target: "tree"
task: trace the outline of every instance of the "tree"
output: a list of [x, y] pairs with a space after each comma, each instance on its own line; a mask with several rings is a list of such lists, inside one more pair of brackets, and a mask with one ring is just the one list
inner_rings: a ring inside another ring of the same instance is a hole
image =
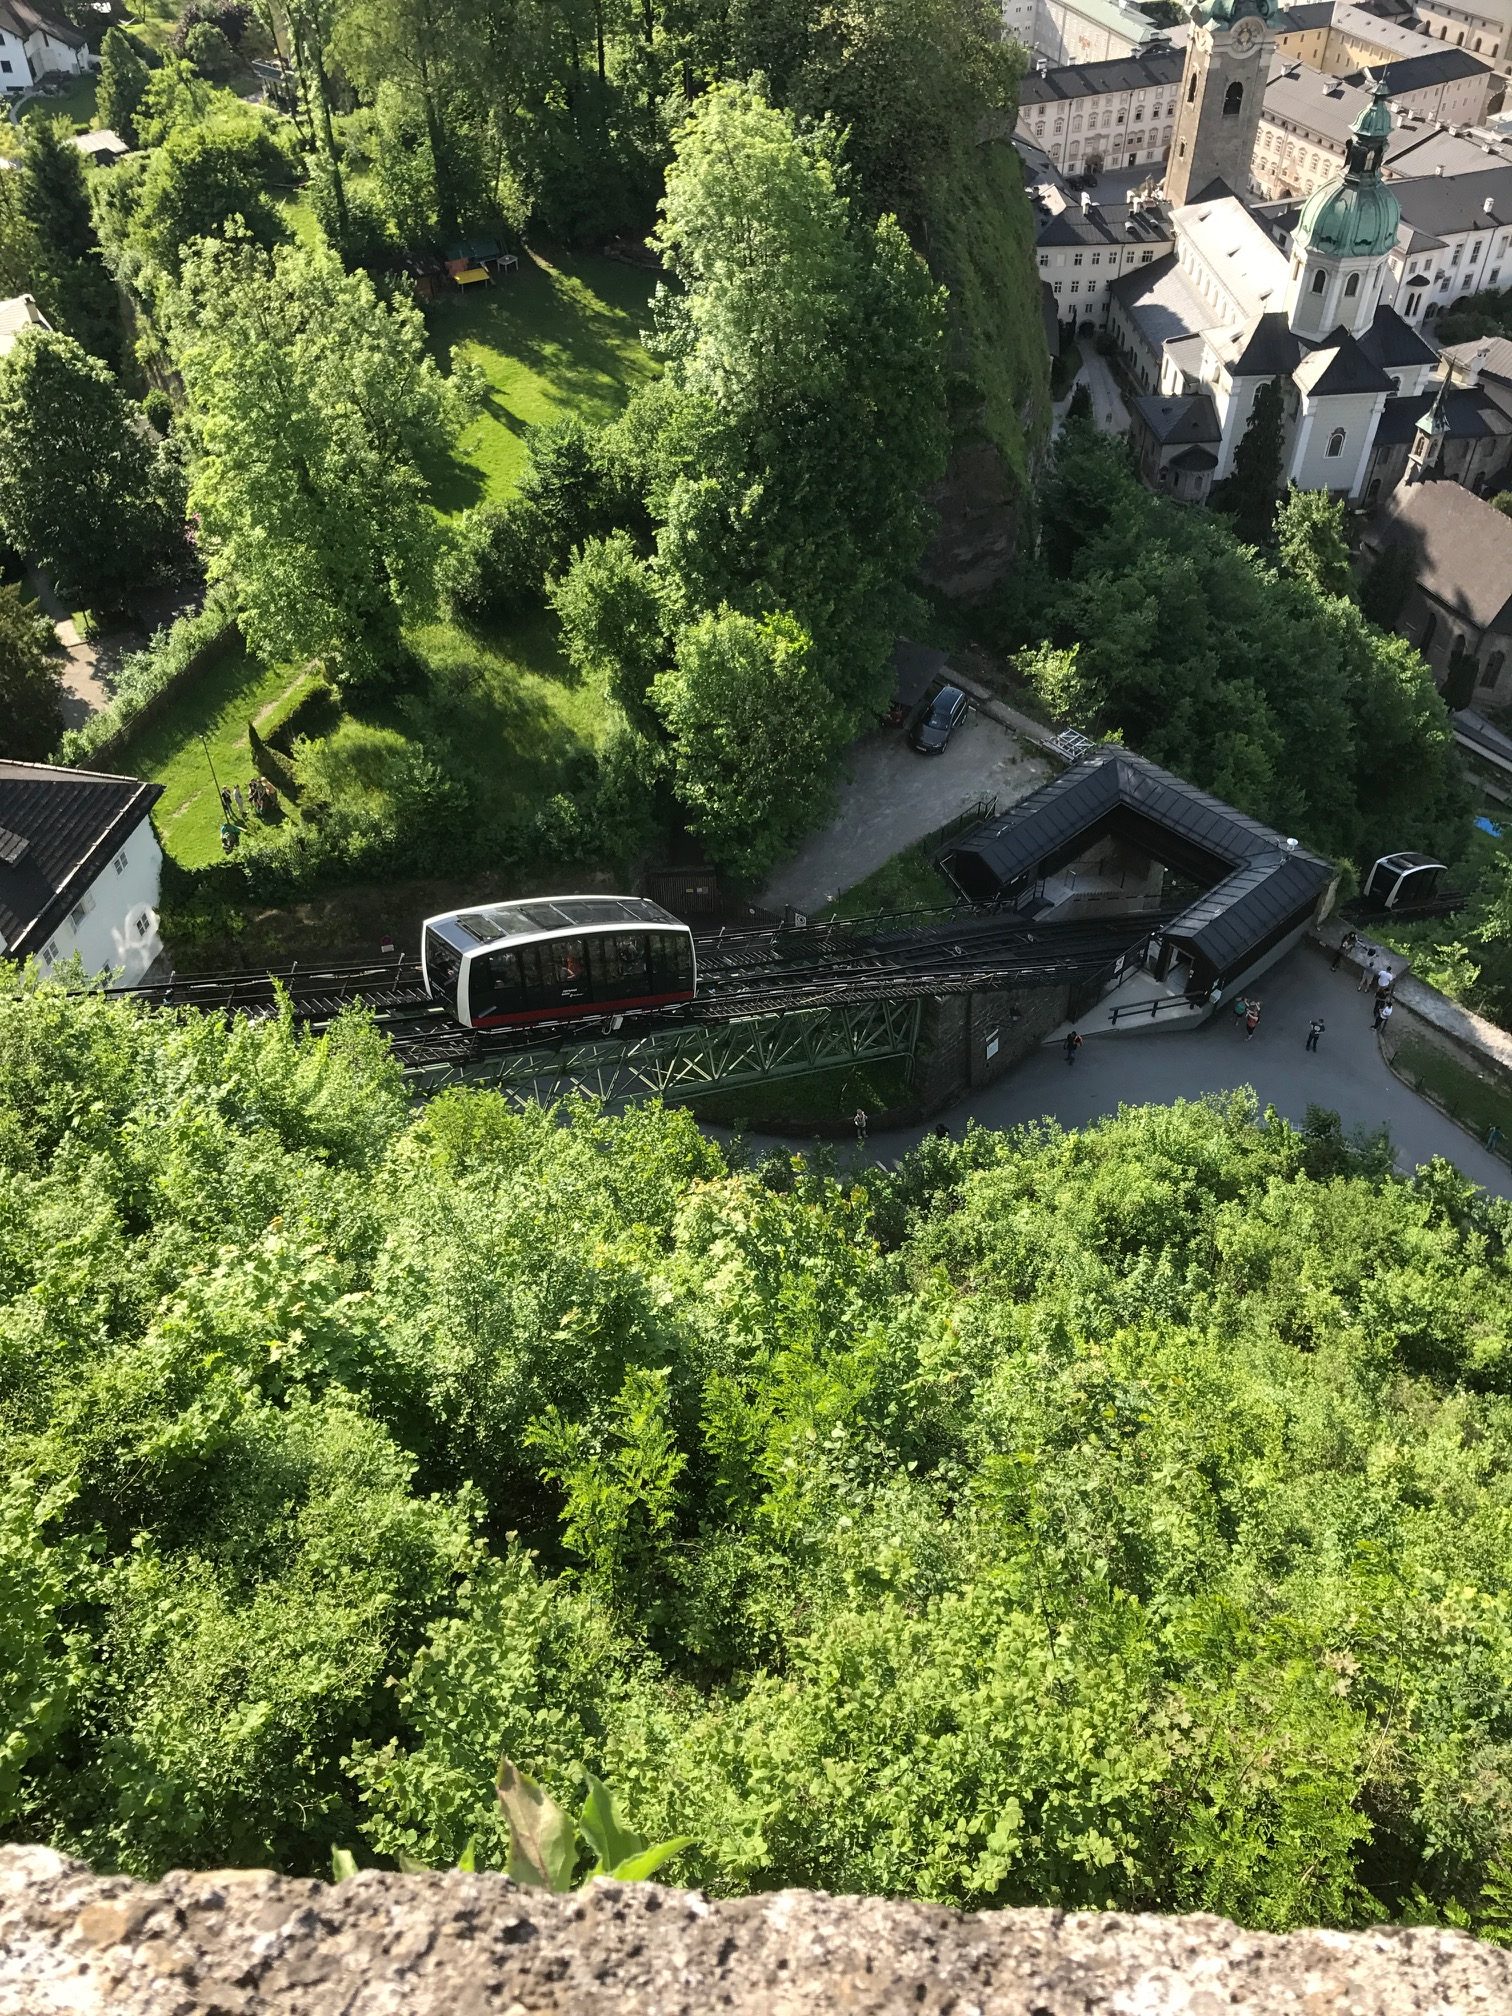
[[846, 732], [814, 659], [811, 639], [791, 616], [774, 615], [758, 620], [726, 609], [702, 616], [677, 639], [675, 666], [655, 679], [650, 697], [665, 722], [674, 749], [676, 792], [716, 862], [744, 881], [756, 883], [804, 833], [823, 807], [831, 761]]
[[241, 238], [230, 243], [208, 240], [189, 251], [169, 328], [199, 446], [191, 493], [212, 548], [211, 572], [236, 584], [249, 643], [269, 659], [322, 657], [346, 685], [381, 682], [398, 669], [401, 621], [433, 607], [440, 537], [419, 467], [420, 458], [443, 453], [448, 438], [443, 382], [427, 355], [419, 312], [403, 301], [380, 304], [366, 275], [347, 275], [329, 252], [282, 246], [270, 254]]
[[1280, 379], [1265, 382], [1256, 393], [1243, 436], [1236, 451], [1232, 473], [1222, 487], [1222, 499], [1215, 495], [1214, 504], [1231, 515], [1240, 537], [1255, 545], [1265, 544], [1270, 538], [1281, 476], [1284, 405]]
[[175, 462], [145, 426], [104, 365], [63, 333], [35, 330], [24, 335], [0, 362], [0, 530], [15, 548], [36, 558], [71, 598], [94, 607], [117, 609], [182, 552], [183, 498]]
[[1281, 567], [1295, 578], [1308, 583], [1320, 594], [1353, 598], [1355, 584], [1350, 564], [1344, 501], [1323, 491], [1299, 489], [1291, 485], [1275, 517], [1275, 534]]
[[642, 725], [652, 718], [647, 705], [648, 688], [666, 659], [666, 639], [659, 584], [653, 568], [638, 555], [626, 533], [616, 531], [606, 539], [586, 540], [564, 575], [548, 583], [549, 597], [561, 624], [564, 647], [571, 662], [581, 672], [601, 680], [630, 717]]
[[1418, 578], [1410, 547], [1405, 542], [1397, 541], [1383, 546], [1369, 566], [1361, 584], [1359, 600], [1363, 612], [1370, 621], [1387, 630], [1395, 629]]
[[907, 583], [924, 550], [930, 520], [923, 496], [946, 466], [943, 298], [892, 218], [867, 226], [845, 193], [831, 135], [800, 132], [752, 88], [729, 85], [704, 97], [677, 137], [656, 243], [685, 292], [659, 302], [668, 385], [639, 396], [619, 433], [639, 443], [652, 511], [661, 518], [656, 557], [682, 620], [726, 603], [756, 617], [774, 606], [791, 610], [812, 637], [823, 678], [854, 729], [882, 703], [892, 643], [910, 608]]
[[121, 27], [111, 27], [101, 43], [96, 103], [98, 116], [103, 126], [116, 132], [130, 148], [140, 145], [136, 117], [147, 88], [151, 71], [129, 33]]
[[57, 641], [50, 624], [22, 600], [19, 586], [0, 584], [0, 756], [41, 762], [51, 755], [62, 729], [61, 701], [62, 683], [57, 658]]
[[202, 20], [194, 23], [186, 35], [183, 46], [185, 57], [201, 75], [213, 81], [220, 81], [230, 76], [236, 66], [236, 54], [223, 30], [213, 22]]
[[1493, 508], [1508, 516], [1512, 516], [1512, 491], [1501, 491], [1490, 500]]
[[85, 347], [113, 365], [120, 355], [120, 313], [114, 288], [102, 262], [87, 193], [83, 159], [73, 142], [72, 124], [64, 120], [29, 119], [24, 122], [17, 193], [30, 225], [33, 250], [30, 287], [52, 326], [76, 337]]
[[286, 240], [288, 232], [269, 192], [281, 182], [292, 184], [292, 169], [277, 136], [263, 118], [238, 109], [217, 116], [176, 122], [152, 152], [141, 185], [132, 236], [156, 269], [171, 278], [177, 276], [185, 253], [196, 239], [226, 236], [230, 226], [265, 248]]

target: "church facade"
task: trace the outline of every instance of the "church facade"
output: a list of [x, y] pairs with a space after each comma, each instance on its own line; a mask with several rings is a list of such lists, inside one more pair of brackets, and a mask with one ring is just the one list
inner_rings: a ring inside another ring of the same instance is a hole
[[1185, 500], [1198, 501], [1232, 472], [1235, 455], [1264, 389], [1277, 388], [1283, 480], [1363, 502], [1380, 493], [1388, 466], [1375, 452], [1381, 429], [1401, 441], [1433, 404], [1436, 349], [1388, 304], [1388, 257], [1396, 243], [1401, 210], [1381, 171], [1393, 118], [1380, 81], [1351, 128], [1342, 173], [1312, 193], [1288, 234], [1244, 200], [1278, 19], [1275, 0], [1201, 0], [1188, 49], [1166, 182], [1174, 249], [1165, 259], [1122, 275], [1109, 285], [1109, 331], [1143, 393], [1132, 401], [1134, 441], [1147, 482]]

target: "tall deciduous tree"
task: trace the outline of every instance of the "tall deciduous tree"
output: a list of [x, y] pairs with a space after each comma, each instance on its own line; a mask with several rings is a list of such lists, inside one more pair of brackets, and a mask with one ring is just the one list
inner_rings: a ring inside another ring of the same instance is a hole
[[615, 532], [607, 538], [586, 541], [564, 574], [549, 583], [550, 599], [561, 623], [563, 639], [569, 658], [579, 670], [600, 679], [633, 719], [644, 724], [648, 689], [665, 659], [665, 630], [659, 583], [655, 571], [638, 554], [625, 532]]
[[191, 494], [212, 546], [211, 572], [236, 584], [249, 643], [268, 658], [323, 657], [348, 684], [377, 681], [392, 674], [399, 656], [401, 613], [423, 614], [432, 606], [439, 533], [417, 462], [444, 449], [448, 437], [443, 384], [425, 351], [423, 323], [413, 306], [380, 304], [366, 275], [347, 275], [333, 254], [286, 246], [270, 253], [244, 242], [205, 241], [190, 252], [170, 325], [199, 447]]
[[771, 615], [759, 620], [726, 609], [701, 616], [678, 639], [675, 667], [655, 680], [651, 696], [666, 724], [674, 751], [677, 792], [715, 861], [751, 882], [763, 876], [809, 827], [822, 807], [833, 757], [846, 725], [827, 691], [807, 633], [790, 615]]
[[61, 703], [62, 688], [55, 635], [50, 624], [22, 600], [18, 585], [0, 585], [0, 755], [23, 760], [43, 760], [52, 752], [62, 728]]
[[812, 636], [823, 678], [855, 727], [882, 698], [890, 646], [907, 608], [907, 584], [928, 536], [925, 490], [944, 470], [946, 448], [943, 299], [892, 218], [866, 224], [843, 189], [832, 137], [800, 131], [751, 87], [729, 86], [706, 96], [678, 135], [657, 242], [685, 292], [660, 304], [669, 384], [645, 397], [621, 430], [634, 439], [643, 413], [668, 453], [651, 452], [652, 486], [662, 497], [659, 553], [670, 590], [690, 616], [725, 602], [756, 616], [773, 607], [790, 609]]
[[61, 332], [27, 331], [0, 362], [0, 530], [14, 547], [35, 557], [68, 591], [88, 606], [112, 608], [126, 600], [176, 556], [182, 541], [182, 495], [175, 465], [102, 363]]

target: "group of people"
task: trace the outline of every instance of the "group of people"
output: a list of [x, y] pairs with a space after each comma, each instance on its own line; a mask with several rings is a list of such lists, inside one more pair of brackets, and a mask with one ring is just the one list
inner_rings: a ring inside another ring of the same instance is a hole
[[246, 827], [247, 807], [262, 818], [271, 814], [278, 805], [278, 792], [269, 782], [255, 773], [249, 781], [244, 794], [242, 786], [222, 787], [219, 792], [223, 813], [220, 835], [223, 852], [229, 854], [234, 851]]

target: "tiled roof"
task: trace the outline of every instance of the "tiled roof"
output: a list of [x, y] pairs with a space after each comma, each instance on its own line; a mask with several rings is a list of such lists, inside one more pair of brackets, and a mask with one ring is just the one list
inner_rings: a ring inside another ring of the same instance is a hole
[[39, 952], [126, 837], [146, 818], [164, 787], [137, 779], [0, 759], [0, 826], [12, 843], [0, 857], [0, 932], [11, 955]]
[[1276, 309], [1260, 315], [1250, 327], [1239, 335], [1232, 346], [1235, 354], [1225, 359], [1233, 377], [1264, 377], [1289, 376], [1295, 369], [1303, 355], [1301, 343], [1289, 326], [1287, 314]]
[[1312, 398], [1382, 391], [1396, 392], [1395, 381], [1366, 355], [1357, 339], [1341, 326], [1305, 358], [1293, 374], [1295, 382]]
[[1367, 537], [1375, 548], [1404, 547], [1411, 555], [1420, 589], [1475, 629], [1512, 630], [1512, 520], [1455, 482], [1439, 481], [1399, 487], [1386, 501]]
[[1221, 440], [1221, 431], [1212, 397], [1205, 392], [1188, 395], [1147, 394], [1136, 397], [1132, 402], [1135, 411], [1154, 438], [1163, 446], [1178, 442], [1199, 444]]
[[1400, 368], [1434, 361], [1437, 354], [1432, 344], [1408, 324], [1392, 306], [1383, 305], [1377, 309], [1371, 325], [1358, 339], [1360, 348], [1371, 362], [1383, 369]]
[[1020, 107], [1102, 95], [1106, 93], [1172, 86], [1180, 79], [1184, 66], [1184, 52], [1173, 49], [1157, 49], [1146, 55], [1136, 55], [1085, 64], [1065, 66], [1027, 74], [1019, 86]]
[[1444, 47], [1428, 53], [1410, 55], [1383, 65], [1351, 73], [1345, 81], [1364, 89], [1377, 78], [1383, 78], [1392, 96], [1480, 75], [1490, 79], [1490, 67], [1465, 49]]

